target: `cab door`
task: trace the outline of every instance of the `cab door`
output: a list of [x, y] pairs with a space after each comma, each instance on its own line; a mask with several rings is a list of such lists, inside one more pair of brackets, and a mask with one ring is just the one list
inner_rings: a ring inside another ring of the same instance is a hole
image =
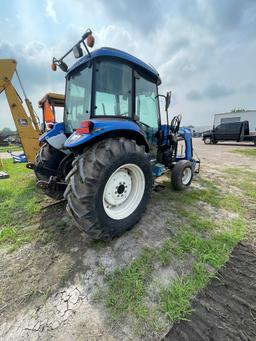
[[157, 95], [157, 88], [156, 84], [152, 82], [145, 78], [141, 75], [136, 72], [135, 75], [135, 119], [141, 128], [144, 132], [149, 145], [156, 146], [158, 141], [157, 138], [157, 133], [159, 129], [160, 119], [159, 121], [160, 116], [159, 111], [159, 105]]

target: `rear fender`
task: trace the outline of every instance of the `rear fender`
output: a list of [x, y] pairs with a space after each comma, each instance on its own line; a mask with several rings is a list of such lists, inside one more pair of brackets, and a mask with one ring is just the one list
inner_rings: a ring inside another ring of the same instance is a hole
[[65, 141], [66, 143], [67, 138], [64, 132], [64, 124], [62, 123], [56, 123], [52, 129], [44, 133], [39, 139], [40, 142], [46, 142], [56, 149], [61, 151], [65, 153], [66, 154], [70, 154], [70, 151], [65, 148], [64, 147]]
[[64, 145], [66, 149], [67, 148], [73, 151], [78, 153], [84, 149], [84, 147], [108, 138], [124, 137], [135, 140], [139, 145], [145, 145], [146, 152], [149, 152], [149, 146], [143, 131], [135, 122], [127, 120], [105, 120], [95, 119], [90, 121], [93, 123], [93, 128], [90, 133], [80, 134], [75, 131], [66, 141]]

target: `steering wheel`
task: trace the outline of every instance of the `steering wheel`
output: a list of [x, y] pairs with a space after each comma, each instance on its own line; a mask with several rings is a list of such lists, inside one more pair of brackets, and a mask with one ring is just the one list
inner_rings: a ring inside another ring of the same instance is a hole
[[178, 116], [174, 116], [171, 122], [170, 127], [170, 131], [175, 134], [178, 132], [180, 126], [181, 120], [181, 115], [176, 115]]

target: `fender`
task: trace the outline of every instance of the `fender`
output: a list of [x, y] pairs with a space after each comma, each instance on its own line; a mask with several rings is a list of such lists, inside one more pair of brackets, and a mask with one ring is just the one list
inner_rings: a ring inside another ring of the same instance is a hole
[[55, 123], [52, 129], [46, 132], [40, 136], [39, 141], [42, 142], [46, 142], [47, 139], [54, 136], [61, 134], [59, 133], [64, 133], [64, 123]]
[[102, 118], [100, 119], [93, 119], [89, 120], [93, 123], [93, 128], [89, 133], [81, 134], [75, 131], [66, 141], [64, 144], [64, 148], [73, 149], [75, 153], [75, 151], [83, 149], [82, 146], [86, 146], [90, 144], [95, 143], [107, 138], [118, 137], [125, 137], [136, 140], [140, 144], [145, 145], [146, 152], [149, 152], [149, 146], [144, 133], [142, 129], [134, 122], [129, 120], [117, 119], [106, 119]]
[[65, 153], [66, 154], [70, 154], [70, 151], [64, 148], [64, 144], [67, 139], [67, 138], [64, 132], [64, 123], [56, 123], [51, 130], [48, 131], [43, 134], [39, 139], [40, 142], [46, 142], [56, 149], [61, 151]]

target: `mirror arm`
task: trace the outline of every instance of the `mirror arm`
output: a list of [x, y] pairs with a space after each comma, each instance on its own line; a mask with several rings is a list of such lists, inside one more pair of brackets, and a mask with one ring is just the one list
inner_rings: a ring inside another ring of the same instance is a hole
[[92, 34], [92, 32], [89, 28], [83, 35], [81, 39], [79, 40], [77, 44], [76, 44], [69, 50], [59, 59], [55, 59], [57, 58], [53, 57], [53, 64], [55, 64], [59, 65], [63, 60], [65, 58], [73, 51], [73, 47], [74, 47], [82, 42], [86, 49], [87, 53], [91, 56], [91, 55], [85, 43], [84, 42], [84, 41], [88, 36]]

